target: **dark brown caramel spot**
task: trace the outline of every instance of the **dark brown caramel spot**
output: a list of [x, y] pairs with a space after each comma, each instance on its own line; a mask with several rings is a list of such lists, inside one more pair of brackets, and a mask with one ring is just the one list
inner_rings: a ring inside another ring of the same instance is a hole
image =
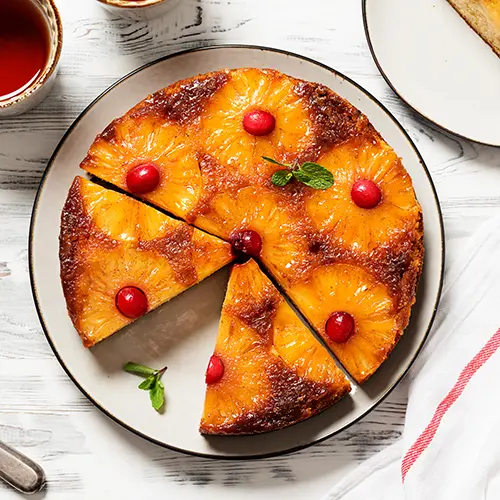
[[116, 138], [116, 127], [115, 129], [116, 120], [114, 120], [108, 125], [98, 137], [107, 142], [110, 142]]
[[149, 241], [141, 241], [138, 246], [140, 250], [156, 252], [165, 257], [171, 266], [177, 282], [185, 286], [190, 286], [198, 282], [198, 277], [196, 269], [193, 262], [193, 249], [192, 238], [194, 229], [184, 224], [180, 224], [172, 232], [160, 238]]
[[327, 244], [326, 242], [319, 239], [314, 239], [316, 240], [311, 240], [309, 243], [309, 251], [314, 254], [322, 253], [326, 253], [329, 249]]
[[265, 297], [260, 302], [252, 302], [244, 304], [238, 310], [232, 311], [236, 316], [249, 327], [258, 332], [261, 337], [266, 337], [270, 331], [273, 323], [280, 300], [276, 293]]
[[229, 424], [218, 425], [212, 430], [210, 426], [201, 427], [201, 432], [207, 434], [211, 433], [241, 435], [267, 432], [277, 430], [299, 422], [321, 412], [343, 397], [349, 389], [347, 385], [340, 390], [334, 385], [322, 384], [298, 376], [295, 371], [286, 366], [281, 359], [277, 358], [269, 367], [266, 374], [271, 386], [270, 396], [262, 406], [252, 411], [247, 412]]
[[147, 115], [155, 115], [184, 124], [192, 120], [200, 115], [207, 100], [228, 81], [227, 73], [219, 72], [177, 83], [172, 87], [158, 91], [151, 95], [140, 104], [131, 114], [132, 119]]
[[339, 144], [360, 133], [369, 123], [365, 116], [337, 94], [326, 87], [319, 84], [307, 82], [299, 82], [295, 88], [296, 94], [305, 98], [309, 108], [310, 117], [315, 129], [315, 144], [312, 151], [308, 151], [306, 156], [310, 159], [314, 158], [320, 151]]

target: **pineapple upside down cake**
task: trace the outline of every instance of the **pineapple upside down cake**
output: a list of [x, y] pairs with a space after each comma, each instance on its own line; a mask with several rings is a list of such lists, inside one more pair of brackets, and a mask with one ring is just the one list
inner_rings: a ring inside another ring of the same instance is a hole
[[[179, 270], [171, 264], [173, 251], [164, 252], [163, 248], [179, 248], [169, 219], [139, 202], [111, 192], [82, 195], [81, 191], [103, 190], [78, 179], [71, 190], [63, 216], [61, 243], [62, 275], [70, 314], [81, 335], [94, 335], [91, 345], [132, 321], [121, 308], [117, 293], [124, 287], [134, 286], [148, 295], [148, 307], [137, 312], [144, 313], [223, 266], [237, 254], [258, 260], [320, 335], [342, 365], [359, 384], [368, 379], [386, 359], [407, 326], [423, 264], [423, 216], [410, 179], [400, 159], [361, 112], [324, 85], [299, 80], [273, 70], [246, 68], [213, 72], [178, 82], [149, 96], [98, 134], [81, 166], [86, 172], [185, 221], [178, 224], [176, 232], [193, 235], [185, 244], [191, 254], [189, 280], [179, 282]], [[319, 345], [302, 330], [295, 315], [285, 307], [277, 291], [253, 264], [234, 268], [222, 316], [216, 351], [207, 371], [208, 392], [201, 430], [207, 433], [250, 433], [286, 426], [326, 407], [346, 392], [347, 384]], [[250, 319], [236, 302], [263, 308], [262, 317]], [[122, 263], [131, 251], [131, 280], [122, 279]], [[137, 207], [129, 219], [121, 204]], [[286, 406], [295, 391], [296, 408]], [[134, 311], [141, 300], [128, 297]], [[313, 399], [301, 398], [306, 385]], [[123, 218], [129, 229], [121, 239]], [[227, 248], [217, 237], [231, 244], [232, 256]], [[259, 400], [259, 412], [250, 402]], [[106, 208], [91, 211], [97, 203]], [[77, 300], [85, 290], [85, 301]], [[116, 196], [116, 203], [105, 199]]]

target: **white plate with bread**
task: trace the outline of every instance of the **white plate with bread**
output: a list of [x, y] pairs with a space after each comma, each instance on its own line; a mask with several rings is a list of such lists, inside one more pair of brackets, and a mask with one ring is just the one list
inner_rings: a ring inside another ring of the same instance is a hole
[[450, 132], [471, 140], [493, 146], [500, 146], [500, 127], [497, 120], [500, 115], [500, 0], [421, 0], [414, 2], [395, 0], [363, 0], [364, 23], [370, 50], [379, 69], [389, 85], [405, 102], [426, 118]]

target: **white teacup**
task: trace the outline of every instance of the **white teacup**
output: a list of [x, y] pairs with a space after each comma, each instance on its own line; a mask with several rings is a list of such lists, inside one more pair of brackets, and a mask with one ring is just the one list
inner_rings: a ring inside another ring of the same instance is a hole
[[47, 26], [49, 39], [49, 49], [48, 58], [44, 68], [38, 76], [26, 87], [22, 91], [4, 99], [0, 99], [0, 117], [16, 115], [26, 112], [41, 102], [47, 95], [50, 91], [55, 80], [62, 47], [62, 25], [60, 16], [53, 0], [30, 0], [40, 12]]

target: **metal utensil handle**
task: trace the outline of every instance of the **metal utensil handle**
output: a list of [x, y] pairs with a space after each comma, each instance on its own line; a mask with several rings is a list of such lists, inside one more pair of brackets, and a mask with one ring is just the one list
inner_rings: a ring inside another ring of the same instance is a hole
[[1, 442], [0, 443], [0, 478], [22, 493], [32, 494], [42, 489], [45, 484], [45, 474], [40, 466], [24, 455]]

